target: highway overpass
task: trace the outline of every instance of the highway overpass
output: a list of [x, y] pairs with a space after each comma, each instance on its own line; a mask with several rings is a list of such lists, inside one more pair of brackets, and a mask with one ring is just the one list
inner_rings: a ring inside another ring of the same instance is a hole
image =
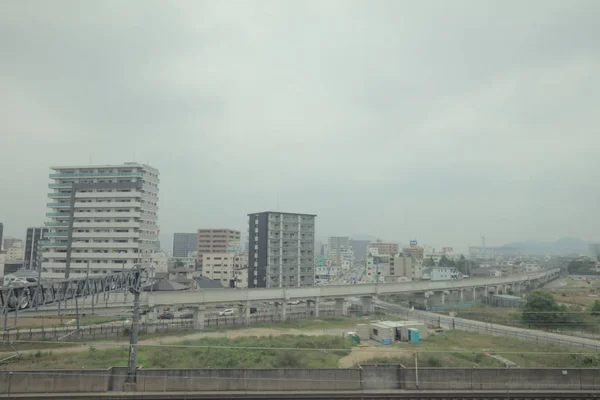
[[[505, 293], [510, 286], [517, 293], [522, 288], [541, 284], [559, 276], [560, 268], [532, 273], [501, 277], [468, 279], [449, 281], [423, 281], [396, 283], [364, 284], [308, 287], [302, 288], [226, 289], [205, 289], [190, 291], [143, 292], [141, 298], [141, 307], [152, 310], [163, 306], [186, 307], [196, 310], [199, 314], [197, 320], [203, 322], [205, 307], [223, 304], [243, 304], [239, 311], [249, 316], [250, 304], [258, 302], [277, 302], [284, 320], [288, 302], [296, 300], [306, 300], [314, 308], [315, 316], [319, 315], [319, 303], [324, 300], [335, 300], [337, 308], [345, 313], [345, 298], [360, 297], [366, 311], [372, 311], [374, 306], [373, 300], [381, 295], [423, 293], [441, 293], [443, 302], [444, 293], [459, 292], [461, 297], [475, 297], [478, 291], [484, 295], [490, 291]], [[95, 308], [110, 308], [121, 309], [131, 307], [132, 296], [114, 291], [101, 301], [96, 302]], [[91, 305], [91, 297], [79, 300], [79, 307], [88, 309]], [[40, 307], [40, 310], [55, 310], [56, 306]]]

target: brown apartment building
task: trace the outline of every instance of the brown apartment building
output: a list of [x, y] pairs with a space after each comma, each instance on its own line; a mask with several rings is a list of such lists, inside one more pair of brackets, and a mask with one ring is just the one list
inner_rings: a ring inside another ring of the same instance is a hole
[[202, 255], [206, 253], [219, 253], [240, 252], [240, 245], [241, 235], [240, 231], [231, 229], [198, 229], [197, 265], [200, 271], [202, 269]]
[[371, 248], [375, 248], [377, 249], [379, 254], [384, 255], [391, 255], [391, 256], [395, 255], [399, 253], [399, 244], [397, 243], [393, 243], [383, 242], [382, 240], [378, 240], [375, 242], [370, 243], [368, 247]]

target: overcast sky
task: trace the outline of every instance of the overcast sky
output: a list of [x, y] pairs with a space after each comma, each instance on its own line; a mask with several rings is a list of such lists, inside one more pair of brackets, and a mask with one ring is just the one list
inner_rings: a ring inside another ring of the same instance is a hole
[[165, 248], [173, 232], [192, 232], [201, 227], [228, 227], [246, 230], [248, 213], [274, 209], [317, 214], [317, 236], [366, 234], [403, 242], [416, 237], [421, 243], [459, 248], [479, 244], [483, 234], [490, 245], [525, 239], [552, 240], [565, 236], [599, 240], [600, 200], [600, 0], [533, 1], [269, 0], [211, 1], [43, 1], [5, 0], [0, 3], [0, 222], [4, 222], [5, 234], [23, 237], [26, 227], [44, 223], [49, 165], [148, 162], [161, 171], [159, 222]]

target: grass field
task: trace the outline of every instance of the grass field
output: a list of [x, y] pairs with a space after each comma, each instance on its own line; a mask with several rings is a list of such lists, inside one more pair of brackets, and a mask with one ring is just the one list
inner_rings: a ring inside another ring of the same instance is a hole
[[[148, 341], [138, 349], [140, 364], [145, 368], [295, 368], [321, 368], [350, 367], [357, 364], [388, 363], [400, 363], [406, 366], [414, 366], [417, 352], [419, 367], [505, 367], [505, 362], [493, 357], [499, 355], [522, 367], [600, 367], [600, 354], [590, 354], [588, 350], [532, 341], [521, 340], [459, 331], [446, 331], [441, 334], [432, 334], [419, 344], [397, 343], [391, 346], [384, 346], [370, 341], [357, 345], [342, 337], [346, 321], [322, 322], [336, 327], [336, 334], [322, 335], [326, 330], [314, 330], [314, 325], [299, 321], [289, 323], [292, 327], [277, 326], [206, 333], [206, 337], [185, 340], [173, 337]], [[27, 354], [24, 359], [4, 364], [3, 369], [105, 368], [112, 366], [125, 366], [128, 358], [128, 348], [127, 344], [109, 348], [99, 348], [100, 344], [90, 343], [78, 352], [60, 353], [60, 350], [42, 350]], [[309, 325], [304, 330], [301, 325]]]
[[600, 356], [584, 349], [565, 346], [559, 346], [554, 344], [487, 335], [454, 330], [431, 336], [417, 345], [404, 343], [398, 343], [393, 346], [404, 348], [407, 352], [406, 356], [387, 358], [378, 357], [364, 362], [365, 364], [372, 363], [400, 363], [408, 367], [415, 365], [414, 352], [418, 353], [418, 365], [425, 367], [505, 367], [504, 363], [492, 357], [494, 355], [499, 355], [522, 367], [587, 367], [600, 366]]

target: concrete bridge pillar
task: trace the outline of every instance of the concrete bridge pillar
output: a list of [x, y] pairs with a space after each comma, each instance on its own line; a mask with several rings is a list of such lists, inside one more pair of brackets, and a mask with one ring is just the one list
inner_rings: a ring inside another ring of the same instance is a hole
[[281, 303], [277, 303], [280, 305], [277, 307], [281, 307], [281, 321], [286, 321], [287, 316], [286, 315], [288, 304], [287, 305], [287, 300], [283, 300]]
[[347, 310], [344, 298], [336, 298], [335, 301], [335, 310], [336, 316], [339, 315], [346, 316], [347, 314]]
[[371, 296], [364, 296], [366, 297], [361, 297], [362, 309], [363, 312], [369, 313], [373, 313], [374, 311], [374, 304], [373, 297]]
[[319, 297], [315, 297], [314, 299], [306, 301], [308, 311], [310, 316], [313, 316], [317, 318], [319, 317], [319, 305], [320, 299]]
[[446, 298], [445, 297], [445, 291], [442, 291], [440, 297], [441, 304], [444, 305], [445, 303]]
[[464, 301], [464, 289], [460, 289], [459, 291], [460, 301], [462, 304]]
[[193, 328], [196, 329], [204, 329], [205, 315], [205, 311], [206, 307], [202, 305], [203, 306], [197, 306], [192, 308], [193, 312]]
[[472, 290], [472, 299], [474, 303], [477, 299], [477, 287], [473, 287]]
[[250, 325], [251, 305], [250, 301], [247, 301], [244, 308], [244, 324], [246, 325]]

